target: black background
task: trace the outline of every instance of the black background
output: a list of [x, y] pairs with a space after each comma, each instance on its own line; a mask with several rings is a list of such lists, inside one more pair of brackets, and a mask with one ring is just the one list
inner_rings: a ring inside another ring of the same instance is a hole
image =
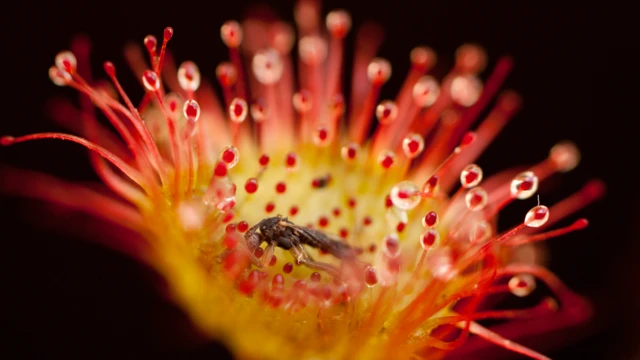
[[[638, 274], [638, 213], [636, 124], [639, 75], [637, 29], [632, 11], [612, 2], [468, 1], [418, 1], [396, 0], [365, 4], [354, 2], [326, 1], [323, 9], [348, 8], [356, 25], [373, 18], [386, 29], [386, 39], [379, 53], [393, 64], [393, 76], [384, 88], [383, 97], [393, 97], [408, 68], [408, 54], [415, 45], [426, 44], [438, 52], [439, 62], [433, 73], [443, 75], [452, 64], [454, 49], [464, 42], [478, 42], [488, 50], [491, 65], [499, 55], [513, 55], [516, 66], [506, 85], [522, 94], [525, 106], [478, 162], [488, 174], [506, 167], [541, 160], [557, 140], [573, 139], [583, 151], [583, 163], [542, 199], [551, 204], [595, 176], [608, 183], [608, 197], [580, 213], [591, 220], [590, 229], [551, 241], [551, 268], [575, 290], [593, 299], [599, 313], [583, 338], [549, 354], [554, 358], [627, 359], [640, 357]], [[3, 351], [48, 357], [72, 356], [171, 357], [211, 358], [222, 351], [216, 344], [204, 342], [191, 332], [184, 315], [160, 296], [153, 287], [153, 273], [124, 256], [91, 243], [33, 227], [29, 218], [34, 203], [5, 196], [1, 197], [2, 223], [0, 230], [2, 274], [3, 324], [13, 335]], [[176, 32], [170, 45], [178, 61], [194, 60], [206, 77], [213, 78], [216, 63], [226, 59], [226, 51], [218, 35], [222, 21], [241, 17], [248, 5], [247, 1], [188, 2], [76, 2], [60, 1], [47, 4], [16, 2], [2, 9], [3, 83], [0, 134], [18, 135], [59, 129], [51, 123], [43, 107], [48, 98], [59, 95], [73, 96], [73, 92], [52, 85], [46, 73], [57, 51], [67, 48], [69, 39], [78, 32], [89, 35], [93, 43], [93, 68], [101, 75], [101, 61], [112, 60], [121, 69], [126, 69], [121, 50], [126, 41], [140, 41], [151, 32], [161, 39], [162, 29], [170, 24]], [[84, 152], [72, 144], [47, 141], [0, 149], [0, 161], [78, 181], [95, 180]], [[531, 203], [511, 206], [501, 218], [503, 227], [517, 223]], [[128, 72], [119, 70], [120, 77], [135, 99], [142, 93]], [[292, 1], [271, 4], [283, 18], [292, 21]]]

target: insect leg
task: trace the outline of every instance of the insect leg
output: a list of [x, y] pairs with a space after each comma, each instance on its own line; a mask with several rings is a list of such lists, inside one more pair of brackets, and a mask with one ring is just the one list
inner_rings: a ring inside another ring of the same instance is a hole
[[265, 249], [264, 253], [263, 254], [261, 264], [262, 262], [263, 267], [267, 265], [270, 261], [273, 255], [276, 244], [274, 243], [270, 243]]
[[326, 272], [337, 278], [341, 277], [340, 276], [340, 272], [335, 266], [325, 263], [312, 260], [310, 258], [301, 244], [297, 244], [293, 246], [289, 250], [299, 263], [308, 266], [308, 267]]

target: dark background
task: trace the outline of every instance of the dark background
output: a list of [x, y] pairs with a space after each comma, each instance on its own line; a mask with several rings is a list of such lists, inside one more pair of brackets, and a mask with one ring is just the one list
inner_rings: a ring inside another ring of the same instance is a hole
[[[542, 199], [551, 204], [574, 191], [590, 178], [600, 177], [608, 184], [608, 197], [579, 214], [590, 219], [591, 228], [550, 242], [552, 268], [570, 287], [594, 300], [598, 314], [582, 339], [548, 354], [557, 359], [640, 359], [638, 275], [638, 213], [636, 124], [639, 75], [637, 28], [632, 11], [610, 1], [594, 4], [581, 1], [545, 2], [417, 1], [396, 0], [377, 3], [326, 1], [323, 9], [346, 8], [351, 12], [355, 26], [373, 18], [386, 29], [386, 39], [379, 54], [392, 62], [393, 74], [382, 96], [393, 97], [409, 67], [408, 54], [416, 44], [430, 45], [439, 55], [435, 75], [443, 75], [451, 65], [455, 48], [465, 42], [477, 42], [488, 50], [491, 66], [499, 55], [513, 55], [516, 66], [506, 85], [522, 94], [525, 106], [478, 162], [487, 173], [543, 158], [555, 141], [572, 138], [582, 150], [583, 163]], [[32, 227], [31, 213], [36, 203], [3, 196], [0, 200], [0, 230], [2, 274], [3, 324], [13, 334], [3, 351], [47, 357], [74, 356], [102, 357], [106, 355], [210, 358], [221, 349], [215, 344], [201, 341], [191, 332], [183, 314], [159, 295], [149, 279], [156, 275], [128, 258], [90, 242]], [[3, 99], [0, 134], [19, 135], [57, 129], [43, 109], [46, 101], [56, 95], [74, 96], [73, 92], [52, 85], [46, 73], [57, 51], [67, 48], [70, 37], [83, 32], [92, 38], [94, 72], [102, 75], [102, 60], [112, 60], [120, 70], [118, 75], [136, 99], [142, 92], [127, 71], [120, 51], [127, 40], [141, 41], [150, 32], [161, 38], [162, 29], [170, 24], [176, 32], [170, 45], [178, 61], [195, 60], [205, 77], [214, 78], [215, 65], [226, 58], [226, 51], [219, 37], [219, 27], [224, 20], [243, 17], [248, 1], [207, 2], [203, 5], [184, 0], [173, 3], [145, 2], [76, 2], [60, 1], [47, 4], [13, 3], [3, 9]], [[74, 144], [46, 141], [0, 149], [0, 162], [38, 170], [74, 181], [95, 180], [85, 153]], [[520, 221], [529, 204], [511, 207], [501, 218], [501, 225], [508, 226]], [[292, 1], [282, 1], [273, 5], [283, 18], [292, 21]]]

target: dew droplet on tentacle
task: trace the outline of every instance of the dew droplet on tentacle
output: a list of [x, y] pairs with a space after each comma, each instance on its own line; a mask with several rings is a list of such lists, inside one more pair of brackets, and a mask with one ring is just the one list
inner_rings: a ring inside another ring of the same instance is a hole
[[410, 54], [410, 60], [413, 67], [420, 71], [425, 71], [432, 67], [436, 63], [437, 57], [434, 51], [428, 47], [422, 46], [413, 48]]
[[344, 38], [347, 34], [351, 28], [351, 18], [350, 14], [346, 11], [342, 10], [335, 10], [328, 13], [325, 21], [327, 29], [331, 35], [336, 38]]
[[559, 143], [552, 147], [549, 158], [555, 165], [557, 170], [561, 172], [567, 172], [575, 168], [578, 164], [580, 160], [580, 153], [577, 147], [573, 142], [568, 141], [564, 141]]
[[265, 103], [263, 99], [257, 99], [250, 107], [250, 111], [252, 119], [257, 123], [260, 123], [264, 121], [268, 116], [268, 112]]
[[440, 92], [440, 88], [438, 83], [433, 77], [429, 76], [423, 76], [417, 81], [413, 87], [412, 91], [414, 102], [417, 106], [422, 107], [427, 107], [433, 105], [438, 98]]
[[327, 56], [328, 50], [328, 46], [325, 40], [318, 36], [313, 35], [311, 36], [306, 36], [301, 38], [298, 43], [298, 47], [299, 57], [302, 62], [308, 65], [315, 66], [323, 63]]
[[349, 163], [355, 160], [357, 156], [359, 148], [359, 147], [356, 143], [352, 143], [347, 145], [346, 145], [341, 148], [341, 156], [344, 161]]
[[524, 223], [526, 226], [535, 228], [544, 225], [548, 221], [549, 217], [549, 210], [546, 206], [542, 205], [538, 205], [527, 212]]
[[406, 157], [410, 159], [413, 159], [420, 155], [424, 149], [424, 140], [422, 136], [416, 133], [407, 134], [403, 140], [402, 145], [403, 151]]
[[375, 85], [380, 85], [384, 83], [388, 80], [391, 75], [391, 64], [385, 59], [379, 58], [375, 58], [370, 63], [367, 68], [367, 75], [370, 81]]
[[154, 71], [148, 70], [146, 70], [143, 74], [142, 79], [144, 87], [149, 91], [158, 91], [160, 88], [160, 81], [157, 75]]
[[276, 84], [281, 78], [284, 71], [284, 65], [280, 53], [275, 49], [269, 48], [260, 50], [255, 54], [252, 60], [252, 71], [259, 83], [266, 85]]
[[296, 111], [301, 114], [305, 114], [311, 110], [312, 106], [312, 101], [311, 94], [307, 89], [303, 89], [294, 94], [292, 99], [293, 105]]
[[378, 120], [381, 124], [389, 124], [393, 122], [396, 118], [398, 114], [398, 108], [396, 104], [391, 100], [385, 100], [381, 102], [376, 106], [376, 116]]
[[365, 269], [364, 275], [364, 279], [365, 283], [368, 287], [372, 287], [376, 285], [378, 283], [378, 279], [375, 268], [371, 266], [367, 266]]
[[439, 221], [439, 218], [436, 212], [434, 211], [429, 211], [422, 219], [422, 223], [423, 227], [427, 228], [431, 228], [436, 227]]
[[487, 60], [486, 52], [479, 46], [474, 44], [464, 44], [457, 49], [455, 54], [456, 60], [456, 70], [457, 70], [463, 73], [472, 73], [470, 74], [478, 73], [485, 68]]
[[76, 71], [77, 65], [77, 61], [75, 56], [72, 52], [68, 51], [61, 51], [56, 55], [55, 60], [55, 64], [58, 69], [63, 72], [73, 75]]
[[419, 187], [414, 183], [410, 181], [402, 181], [394, 186], [391, 190], [390, 197], [393, 204], [397, 207], [403, 210], [410, 210], [416, 207], [420, 203], [421, 197], [421, 193]]
[[247, 103], [244, 99], [236, 97], [231, 102], [229, 106], [229, 112], [230, 120], [235, 123], [240, 123], [244, 122], [247, 116], [248, 112], [248, 107]]
[[397, 234], [392, 233], [386, 236], [383, 240], [383, 252], [389, 257], [393, 258], [397, 257], [400, 253], [400, 248], [399, 239]]
[[227, 168], [230, 169], [234, 167], [235, 167], [239, 160], [239, 152], [237, 148], [234, 146], [230, 145], [225, 147], [222, 151], [220, 155], [220, 160], [225, 163]]
[[185, 61], [179, 66], [177, 75], [179, 84], [182, 89], [188, 92], [194, 92], [200, 87], [201, 77], [199, 69], [195, 63], [191, 61]]
[[380, 153], [378, 157], [378, 162], [381, 167], [385, 169], [389, 169], [394, 164], [395, 158], [395, 153], [391, 151], [387, 150]]
[[55, 66], [51, 66], [49, 70], [49, 76], [51, 80], [55, 85], [60, 86], [66, 86], [72, 81], [72, 77], [71, 76], [68, 72], [61, 70], [57, 67]]
[[230, 48], [237, 48], [241, 43], [243, 39], [243, 33], [240, 24], [236, 21], [231, 20], [224, 23], [222, 26], [220, 31], [221, 37], [226, 46]]
[[469, 190], [465, 196], [465, 203], [468, 209], [472, 211], [478, 211], [483, 209], [487, 205], [488, 199], [488, 194], [482, 187], [476, 187]]
[[483, 87], [479, 79], [471, 75], [462, 75], [454, 78], [451, 84], [450, 93], [453, 100], [461, 106], [468, 107], [476, 103], [480, 97]]
[[198, 103], [194, 100], [187, 100], [183, 106], [183, 114], [187, 122], [186, 122], [184, 131], [183, 138], [187, 139], [191, 137], [195, 133], [196, 129], [196, 125], [200, 116], [201, 111]]
[[228, 62], [221, 62], [216, 68], [216, 76], [219, 82], [223, 88], [228, 88], [232, 86], [236, 83], [238, 77], [238, 73], [235, 67], [232, 63]]
[[438, 176], [436, 175], [432, 175], [423, 185], [422, 192], [422, 196], [426, 197], [433, 196], [435, 193], [437, 189], [438, 181]]
[[509, 280], [508, 285], [510, 292], [514, 295], [519, 297], [523, 297], [527, 296], [532, 293], [536, 286], [536, 282], [534, 277], [529, 274], [519, 274], [514, 276]]
[[510, 184], [510, 193], [513, 198], [522, 199], [526, 199], [532, 196], [537, 191], [538, 187], [538, 178], [533, 172], [529, 171], [525, 171], [516, 175]]
[[483, 174], [482, 170], [478, 165], [474, 164], [468, 164], [461, 172], [460, 177], [460, 181], [463, 187], [468, 189], [477, 186], [481, 182], [483, 178]]
[[491, 225], [486, 221], [479, 221], [475, 222], [470, 231], [469, 238], [470, 243], [475, 244], [481, 244], [488, 240], [493, 234], [493, 229]]
[[440, 236], [439, 232], [437, 230], [433, 229], [428, 229], [420, 235], [420, 243], [424, 250], [428, 249], [436, 243], [439, 242]]

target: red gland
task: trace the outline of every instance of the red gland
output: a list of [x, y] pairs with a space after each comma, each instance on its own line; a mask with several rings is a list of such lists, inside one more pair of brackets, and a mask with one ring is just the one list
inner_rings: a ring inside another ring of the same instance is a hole
[[214, 175], [218, 177], [223, 177], [227, 175], [227, 169], [226, 165], [220, 162], [218, 162], [216, 166], [214, 171]]
[[269, 162], [269, 156], [265, 154], [264, 154], [260, 156], [259, 160], [259, 164], [264, 167], [265, 166], [267, 166]]
[[436, 212], [433, 211], [429, 211], [424, 217], [422, 221], [423, 222], [423, 226], [428, 227], [432, 227], [436, 225], [438, 221], [438, 216]]
[[297, 160], [297, 156], [295, 153], [291, 152], [292, 153], [287, 154], [285, 158], [285, 164], [287, 168], [293, 168], [296, 166]]
[[277, 257], [274, 255], [273, 254], [269, 262], [268, 266], [270, 266], [270, 267], [275, 265], [277, 261]]
[[247, 222], [245, 221], [240, 221], [237, 225], [236, 229], [238, 230], [238, 231], [243, 233], [247, 231], [249, 226]]
[[291, 273], [293, 269], [293, 265], [290, 261], [283, 266], [283, 272], [287, 274]]
[[265, 207], [265, 211], [268, 213], [271, 213], [275, 208], [275, 204], [272, 202], [268, 202]]
[[256, 192], [258, 188], [258, 183], [257, 179], [253, 178], [251, 178], [247, 180], [245, 184], [245, 191], [250, 194], [252, 194]]
[[284, 182], [279, 182], [278, 184], [277, 182], [275, 189], [277, 193], [281, 194], [285, 192], [286, 190], [286, 183]]
[[370, 287], [374, 286], [378, 281], [376, 272], [374, 267], [368, 266], [365, 270], [364, 278], [365, 282], [366, 285]]
[[321, 276], [320, 273], [316, 272], [313, 272], [310, 277], [310, 281], [313, 282], [319, 282], [321, 280]]
[[289, 212], [290, 216], [295, 216], [298, 212], [299, 210], [297, 206], [293, 206], [291, 207]]

